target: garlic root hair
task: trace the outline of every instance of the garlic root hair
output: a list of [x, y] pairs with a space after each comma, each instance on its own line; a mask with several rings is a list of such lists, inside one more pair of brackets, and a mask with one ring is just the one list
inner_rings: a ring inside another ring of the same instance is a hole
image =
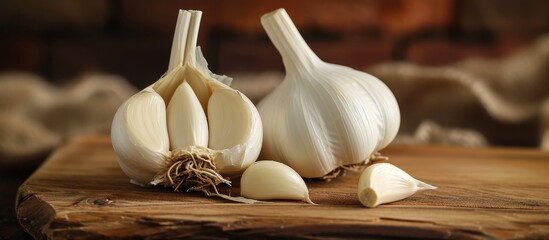
[[337, 168], [323, 176], [320, 178], [328, 182], [336, 178], [341, 175], [345, 175], [347, 170], [354, 171], [358, 171], [363, 168], [379, 162], [387, 162], [389, 159], [389, 157], [381, 155], [381, 153], [380, 152], [376, 152], [370, 156], [370, 158], [360, 163], [348, 165], [344, 165]]
[[[164, 171], [156, 176], [152, 183], [155, 185], [161, 183], [166, 187], [172, 187], [175, 191], [179, 191], [183, 186], [188, 191], [201, 191], [208, 195], [214, 195], [218, 192], [216, 186], [222, 183], [230, 186], [232, 182], [219, 174], [213, 160], [215, 157], [216, 153], [204, 147], [196, 146], [191, 146], [184, 149], [178, 149], [173, 151], [172, 156], [168, 158], [166, 167]], [[215, 193], [212, 193], [212, 188]]]

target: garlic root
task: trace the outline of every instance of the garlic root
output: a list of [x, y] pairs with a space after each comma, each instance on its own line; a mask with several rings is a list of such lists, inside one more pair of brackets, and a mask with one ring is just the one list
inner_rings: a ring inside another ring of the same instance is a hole
[[230, 181], [219, 174], [213, 161], [213, 152], [207, 148], [192, 146], [184, 150], [178, 149], [173, 152], [173, 156], [168, 159], [168, 163], [169, 167], [165, 174], [157, 175], [153, 181], [153, 184], [163, 183], [167, 187], [173, 187], [175, 191], [179, 191], [179, 189], [182, 185], [189, 186], [188, 191], [201, 191], [211, 195], [210, 187], [213, 187], [217, 193], [216, 185], [223, 183], [230, 185]]
[[329, 182], [337, 177], [341, 175], [345, 175], [345, 172], [348, 170], [353, 171], [357, 171], [362, 168], [374, 164], [374, 163], [385, 162], [389, 160], [389, 157], [385, 156], [382, 156], [380, 152], [375, 152], [375, 153], [371, 155], [369, 159], [363, 162], [355, 164], [345, 165], [338, 167], [332, 171], [325, 175], [320, 178]]

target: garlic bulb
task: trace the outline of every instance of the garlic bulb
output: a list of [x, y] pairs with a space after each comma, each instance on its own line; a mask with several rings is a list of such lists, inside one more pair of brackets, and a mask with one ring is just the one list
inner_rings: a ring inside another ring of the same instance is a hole
[[282, 56], [286, 72], [285, 80], [270, 94], [259, 103], [258, 108], [264, 127], [263, 157], [283, 162], [293, 168], [303, 177], [322, 177], [342, 167], [366, 163], [374, 153], [388, 145], [395, 137], [400, 124], [400, 115], [398, 105], [394, 96], [387, 86], [378, 79], [368, 74], [350, 68], [321, 61], [306, 44], [284, 9], [279, 9], [263, 16], [261, 20], [268, 35]]
[[119, 107], [113, 120], [111, 132], [113, 147], [117, 155], [119, 164], [124, 173], [131, 178], [134, 183], [145, 185], [162, 183], [177, 189], [184, 184], [189, 190], [197, 190], [209, 193], [211, 188], [222, 182], [230, 184], [227, 176], [238, 175], [256, 160], [260, 151], [262, 140], [262, 124], [256, 108], [248, 98], [238, 91], [226, 86], [230, 78], [213, 74], [207, 68], [207, 64], [196, 44], [201, 12], [180, 10], [167, 73], [153, 84], [131, 97]]
[[259, 200], [283, 199], [300, 200], [309, 203], [314, 204], [310, 199], [308, 189], [303, 179], [291, 168], [279, 162], [268, 160], [265, 160], [256, 162], [245, 170], [241, 177], [241, 195], [244, 197]]
[[436, 187], [415, 179], [399, 168], [389, 163], [377, 163], [366, 168], [359, 179], [358, 188], [358, 199], [364, 206], [372, 208], [382, 204], [397, 201], [409, 197], [418, 191], [430, 189], [436, 189]]

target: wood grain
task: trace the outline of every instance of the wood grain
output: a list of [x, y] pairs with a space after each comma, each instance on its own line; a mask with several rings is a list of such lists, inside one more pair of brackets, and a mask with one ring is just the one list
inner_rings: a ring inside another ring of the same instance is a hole
[[[426, 146], [391, 146], [383, 152], [390, 157], [390, 161], [419, 179], [438, 186], [438, 190], [421, 192], [407, 199], [372, 209], [363, 208], [356, 198], [356, 186], [359, 173], [349, 172], [346, 176], [331, 181], [307, 180], [312, 199], [317, 205], [288, 201], [282, 201], [251, 205], [233, 203], [219, 198], [207, 197], [199, 193], [174, 192], [163, 188], [142, 188], [131, 184], [119, 168], [109, 137], [90, 136], [74, 140], [56, 151], [19, 189], [16, 208], [20, 224], [37, 239], [149, 238], [154, 239], [194, 238], [233, 239], [329, 239], [405, 237], [416, 238], [485, 239], [502, 238], [525, 239], [549, 239], [549, 152], [525, 149], [506, 149], [500, 148], [472, 149]], [[223, 189], [237, 196], [238, 186]]]

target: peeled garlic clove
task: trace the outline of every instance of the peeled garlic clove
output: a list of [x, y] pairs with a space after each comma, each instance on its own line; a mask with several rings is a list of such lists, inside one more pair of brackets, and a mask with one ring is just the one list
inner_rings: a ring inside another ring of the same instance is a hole
[[436, 189], [436, 187], [415, 179], [399, 168], [389, 163], [377, 163], [366, 168], [359, 179], [358, 190], [358, 199], [364, 206], [372, 208], [382, 204], [401, 200], [410, 196], [419, 191], [431, 189]]
[[258, 109], [262, 118], [264, 130], [263, 157], [283, 162], [298, 172], [301, 176], [310, 178], [323, 177], [341, 167], [367, 163], [374, 153], [388, 145], [395, 137], [400, 124], [400, 113], [395, 97], [383, 82], [371, 75], [343, 66], [323, 62], [309, 47], [301, 36], [284, 9], [279, 9], [263, 16], [261, 21], [267, 33], [282, 57], [286, 71], [285, 79], [276, 89], [259, 103]]
[[194, 93], [191, 87], [187, 82], [183, 82], [177, 88], [168, 105], [167, 111], [169, 134], [171, 149], [182, 148], [190, 145], [203, 146], [208, 146], [208, 122], [204, 111], [198, 99]]
[[300, 200], [309, 203], [314, 204], [309, 197], [308, 189], [305, 183], [298, 173], [291, 168], [279, 162], [268, 160], [256, 162], [246, 169], [242, 175], [241, 180], [241, 195], [244, 197], [259, 200], [272, 200], [277, 199]]
[[124, 173], [134, 181], [142, 185], [147, 185], [161, 169], [165, 167], [164, 159], [169, 153], [169, 141], [166, 123], [166, 109], [162, 97], [150, 88], [148, 88], [133, 96], [120, 106], [115, 115], [112, 123], [111, 134], [113, 147], [118, 157], [119, 164]]

